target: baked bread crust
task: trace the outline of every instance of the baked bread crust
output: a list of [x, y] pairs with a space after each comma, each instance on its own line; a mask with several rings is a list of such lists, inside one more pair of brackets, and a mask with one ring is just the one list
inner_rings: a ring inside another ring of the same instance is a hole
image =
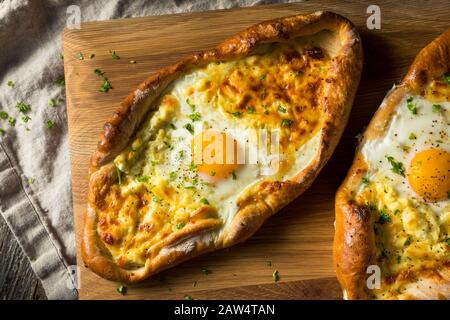
[[[375, 264], [375, 236], [369, 213], [362, 207], [351, 201], [362, 178], [367, 173], [367, 165], [360, 150], [366, 142], [383, 136], [388, 128], [396, 107], [405, 95], [413, 93], [420, 94], [429, 82], [441, 76], [450, 70], [450, 30], [441, 35], [419, 52], [402, 82], [387, 94], [364, 133], [357, 149], [354, 161], [336, 195], [335, 209], [336, 219], [333, 252], [334, 264], [338, 279], [344, 292], [344, 297], [351, 299], [369, 299], [366, 289], [366, 280], [370, 274], [366, 274], [367, 266]], [[415, 281], [410, 282], [409, 287], [403, 293], [393, 296], [393, 298], [404, 299], [433, 299], [450, 298], [450, 267], [448, 261], [443, 263], [441, 267], [435, 270], [424, 270]]]
[[[264, 22], [255, 25], [219, 44], [216, 48], [198, 53], [186, 58], [171, 66], [162, 69], [152, 75], [124, 100], [105, 125], [97, 149], [91, 157], [89, 173], [90, 177], [88, 203], [81, 252], [86, 265], [94, 272], [107, 279], [124, 282], [135, 282], [143, 280], [151, 275], [206, 252], [230, 246], [245, 240], [253, 234], [262, 224], [269, 217], [291, 201], [309, 187], [334, 150], [344, 130], [359, 81], [362, 67], [362, 46], [358, 33], [351, 22], [339, 15], [329, 12], [317, 12], [312, 14], [291, 16]], [[322, 30], [329, 30], [336, 33], [339, 44], [339, 50], [333, 59], [320, 104], [323, 109], [325, 120], [321, 133], [319, 152], [306, 168], [287, 181], [262, 182], [254, 193], [244, 197], [238, 203], [238, 213], [217, 239], [213, 239], [208, 232], [221, 226], [216, 220], [203, 220], [193, 226], [189, 225], [175, 232], [162, 241], [147, 260], [144, 266], [134, 269], [126, 269], [117, 265], [109, 255], [97, 232], [97, 218], [96, 207], [100, 206], [104, 195], [117, 178], [112, 160], [127, 144], [152, 103], [172, 81], [191, 68], [204, 65], [212, 61], [233, 59], [248, 55], [263, 43], [286, 41], [297, 37], [315, 34]]]

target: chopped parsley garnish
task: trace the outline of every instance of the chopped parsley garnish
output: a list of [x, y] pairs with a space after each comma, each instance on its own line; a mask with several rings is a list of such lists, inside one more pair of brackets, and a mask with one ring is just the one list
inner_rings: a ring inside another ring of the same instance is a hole
[[411, 147], [406, 145], [400, 145], [401, 149], [406, 152], [410, 152], [409, 151]]
[[251, 106], [246, 106], [246, 109], [247, 113], [251, 114], [255, 114], [255, 107]]
[[97, 68], [97, 69], [94, 70], [94, 73], [103, 78], [103, 83], [99, 91], [105, 93], [109, 91], [109, 90], [113, 88], [108, 80], [108, 78], [104, 76], [104, 72]]
[[58, 77], [55, 81], [55, 84], [60, 86], [64, 86], [65, 84], [65, 80], [64, 76], [62, 76]]
[[238, 117], [238, 118], [242, 116], [242, 112], [238, 111], [234, 111], [236, 112], [227, 112], [230, 114], [234, 116], [234, 117]]
[[193, 136], [194, 134], [194, 130], [191, 124], [189, 123], [188, 123], [184, 125], [184, 128], [189, 131]]
[[287, 110], [282, 106], [280, 106], [282, 105], [278, 106], [278, 111], [282, 113], [286, 113]]
[[144, 176], [139, 176], [135, 179], [139, 182], [143, 182], [145, 183], [149, 181], [149, 176], [143, 175]]
[[201, 271], [204, 275], [208, 275], [212, 273], [212, 271], [206, 268], [202, 268]]
[[10, 88], [14, 87], [14, 82], [11, 80], [10, 79], [7, 83], [7, 86], [12, 87]]
[[61, 60], [65, 59], [64, 58], [64, 55], [61, 53], [58, 54], [58, 55]]
[[156, 203], [160, 200], [159, 199], [155, 194], [152, 198], [152, 201]]
[[232, 178], [233, 180], [237, 180], [237, 176], [234, 170], [231, 172]]
[[26, 123], [30, 120], [32, 119], [27, 115], [25, 115], [21, 117], [21, 120], [25, 123]]
[[443, 143], [443, 140], [439, 139], [438, 140], [437, 138], [436, 143], [441, 144]]
[[450, 246], [450, 238], [448, 238], [443, 242], [446, 242], [447, 245]]
[[99, 91], [102, 92], [106, 93], [107, 92], [111, 89], [112, 89], [112, 87], [107, 78], [104, 78], [104, 81]]
[[192, 161], [189, 166], [189, 170], [192, 171], [196, 171], [198, 168], [196, 164]]
[[293, 121], [289, 119], [283, 119], [281, 122], [281, 126], [284, 127], [290, 127], [293, 123]]
[[186, 100], [186, 102], [193, 112], [194, 110], [195, 112], [195, 104], [191, 103], [188, 97]]
[[432, 106], [432, 110], [434, 113], [438, 113], [440, 112], [442, 108], [441, 105], [437, 104], [433, 104]]
[[279, 273], [279, 272], [280, 271], [276, 270], [272, 273], [272, 277], [275, 282], [278, 282], [280, 278]]
[[262, 75], [258, 78], [261, 80], [265, 80], [266, 76], [265, 74]]
[[412, 243], [412, 239], [409, 235], [408, 238], [405, 240], [404, 245], [404, 246], [408, 246]]
[[391, 218], [388, 212], [384, 209], [383, 208], [380, 212], [380, 217], [379, 215], [378, 223], [383, 224], [387, 223], [391, 221]]
[[49, 101], [49, 103], [48, 103], [50, 107], [55, 107], [56, 102], [55, 101], [52, 97]]
[[200, 203], [207, 205], [209, 205], [210, 204], [208, 200], [206, 198], [202, 198], [201, 200], [200, 198]]
[[83, 54], [81, 53], [83, 52], [78, 52], [77, 55], [77, 59], [79, 60], [83, 60], [84, 58]]
[[169, 123], [168, 126], [173, 130], [177, 129], [176, 128], [176, 127], [173, 123]]
[[54, 121], [50, 120], [47, 120], [46, 123], [47, 128], [50, 129], [54, 127]]
[[103, 73], [100, 69], [96, 68], [94, 71], [94, 73], [100, 76], [103, 76], [104, 75], [104, 71]]
[[415, 134], [414, 133], [410, 133], [409, 138], [411, 140], [415, 140], [417, 138]]
[[418, 114], [417, 113], [417, 104], [415, 103], [413, 103], [413, 96], [412, 98], [411, 96], [406, 99], [407, 103], [407, 107], [411, 112], [414, 115]]
[[108, 51], [110, 52], [113, 59], [118, 60], [120, 59], [120, 56], [115, 52], [117, 51], [111, 50]]
[[362, 181], [363, 184], [369, 184], [370, 182], [370, 180], [366, 177], [362, 177], [361, 181]]
[[170, 172], [169, 176], [170, 180], [175, 180], [177, 176], [177, 173], [175, 172]]
[[395, 159], [391, 156], [386, 156], [386, 158], [391, 165], [391, 169], [393, 172], [398, 174], [404, 177], [405, 177], [404, 168], [402, 163], [400, 162], [395, 161]]
[[29, 111], [30, 111], [30, 105], [23, 102], [18, 102], [16, 105], [16, 107], [19, 111], [20, 112], [25, 114], [26, 113]]
[[399, 255], [397, 255], [396, 260], [396, 261], [398, 265], [401, 261], [401, 256]]
[[444, 82], [447, 82], [445, 83], [450, 84], [450, 72], [449, 74], [448, 72], [444, 74], [443, 77]]
[[122, 173], [120, 169], [116, 166], [116, 172], [119, 186], [120, 185], [122, 184], [122, 180], [121, 173]]
[[93, 54], [92, 52], [89, 56], [90, 59], [93, 59], [95, 56], [94, 52]]
[[178, 229], [182, 229], [186, 224], [185, 222], [179, 222], [181, 223], [176, 224], [176, 228]]
[[169, 148], [171, 150], [173, 150], [173, 146], [169, 143], [170, 142], [164, 141], [164, 143], [168, 149]]
[[186, 300], [193, 300], [193, 297], [189, 295], [185, 295], [184, 298]]
[[124, 295], [125, 295], [126, 291], [126, 287], [124, 286], [119, 286], [116, 290], [119, 294]]
[[201, 115], [197, 112], [193, 113], [188, 115], [188, 116], [193, 122], [198, 121], [201, 119]]
[[16, 119], [12, 117], [9, 117], [8, 120], [9, 125], [11, 126], [15, 126], [16, 122]]
[[7, 112], [3, 111], [1, 111], [0, 114], [0, 118], [4, 120], [8, 119], [9, 116]]
[[35, 178], [31, 177], [30, 176], [27, 180], [27, 182], [30, 186], [31, 185], [35, 182]]

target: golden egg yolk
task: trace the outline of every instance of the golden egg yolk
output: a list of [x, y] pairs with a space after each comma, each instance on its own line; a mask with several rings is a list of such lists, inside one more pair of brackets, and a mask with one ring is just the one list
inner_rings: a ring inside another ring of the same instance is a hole
[[193, 138], [191, 148], [193, 162], [197, 165], [198, 171], [206, 175], [215, 179], [221, 179], [228, 178], [239, 167], [238, 160], [238, 144], [236, 140], [228, 134], [221, 132], [212, 130], [208, 130], [200, 133]]
[[438, 149], [429, 149], [417, 153], [412, 160], [410, 164], [408, 179], [411, 186], [414, 191], [425, 200], [434, 202], [440, 200], [447, 199], [450, 191], [450, 153], [446, 151]]

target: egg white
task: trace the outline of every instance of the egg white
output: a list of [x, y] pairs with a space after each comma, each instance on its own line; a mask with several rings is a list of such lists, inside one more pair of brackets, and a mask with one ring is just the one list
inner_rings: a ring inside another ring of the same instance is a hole
[[[367, 178], [372, 181], [377, 181], [382, 180], [396, 191], [400, 197], [413, 199], [417, 201], [423, 202], [420, 198], [412, 189], [406, 177], [404, 177], [392, 171], [392, 167], [386, 157], [391, 156], [397, 161], [402, 163], [406, 174], [409, 170], [410, 162], [417, 152], [433, 148], [444, 150], [450, 153], [450, 131], [449, 127], [450, 113], [450, 102], [440, 102], [441, 110], [437, 112], [433, 110], [432, 103], [420, 96], [405, 96], [396, 108], [395, 113], [384, 136], [377, 139], [370, 140], [365, 143], [361, 151], [368, 165], [368, 169]], [[444, 209], [449, 208], [450, 200], [445, 199], [432, 203], [426, 203], [426, 205], [432, 208], [437, 213], [441, 213]], [[407, 107], [407, 97], [412, 97], [417, 107], [417, 114], [413, 114]], [[411, 133], [415, 135], [415, 139], [410, 138]], [[361, 188], [365, 188], [362, 184]]]

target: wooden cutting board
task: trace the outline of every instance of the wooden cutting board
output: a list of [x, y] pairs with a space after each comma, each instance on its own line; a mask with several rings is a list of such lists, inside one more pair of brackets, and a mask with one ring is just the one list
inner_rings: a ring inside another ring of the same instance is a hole
[[[128, 19], [83, 23], [80, 30], [64, 30], [63, 35], [64, 59], [69, 129], [73, 200], [77, 247], [81, 240], [88, 181], [88, 160], [95, 147], [103, 124], [124, 97], [152, 72], [196, 51], [211, 47], [248, 26], [266, 19], [321, 10], [332, 10], [345, 16], [356, 24], [363, 40], [365, 59], [363, 75], [348, 126], [332, 158], [309, 190], [290, 205], [273, 217], [247, 242], [231, 248], [204, 255], [164, 272], [160, 275], [139, 285], [129, 286], [126, 295], [122, 296], [115, 291], [119, 284], [102, 279], [84, 267], [79, 250], [78, 255], [81, 277], [80, 299], [182, 299], [187, 293], [195, 298], [234, 299], [337, 299], [342, 297], [333, 270], [331, 256], [334, 214], [334, 194], [352, 160], [357, 135], [368, 122], [386, 93], [394, 83], [399, 81], [420, 49], [449, 27], [450, 5], [448, 1], [428, 1], [425, 9], [424, 1], [376, 1], [381, 10], [381, 30], [368, 30], [366, 26], [368, 4], [358, 1], [330, 1], [300, 3]], [[105, 72], [113, 87], [107, 94], [99, 92], [101, 81], [94, 71], [97, 67]], [[272, 277], [273, 270], [279, 270], [280, 282], [274, 283]], [[114, 50], [121, 56], [121, 60], [113, 60], [108, 50]], [[211, 269], [212, 274], [206, 275], [201, 272], [202, 268]], [[84, 60], [78, 60], [77, 52], [84, 53]], [[91, 53], [96, 54], [93, 59], [88, 58]], [[129, 60], [135, 60], [137, 64], [130, 64]]]

